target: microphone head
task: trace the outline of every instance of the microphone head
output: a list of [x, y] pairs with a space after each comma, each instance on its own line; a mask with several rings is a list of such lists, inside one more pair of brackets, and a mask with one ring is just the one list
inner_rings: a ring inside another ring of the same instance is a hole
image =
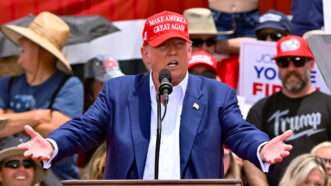
[[171, 75], [169, 71], [170, 70], [165, 69], [161, 69], [160, 73], [159, 74], [159, 82], [161, 83], [164, 78], [165, 78], [171, 83], [172, 80]]
[[171, 94], [172, 90], [171, 78], [171, 74], [170, 74], [169, 70], [165, 69], [162, 69], [159, 74], [159, 80], [160, 84], [159, 88], [159, 92], [162, 96], [164, 94], [168, 95]]

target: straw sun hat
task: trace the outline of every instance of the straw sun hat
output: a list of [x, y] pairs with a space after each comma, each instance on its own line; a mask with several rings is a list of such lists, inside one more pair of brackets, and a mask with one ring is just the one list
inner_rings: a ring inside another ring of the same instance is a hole
[[[12, 146], [14, 147], [5, 148], [1, 150], [0, 151], [0, 163], [8, 158], [16, 156], [23, 156], [24, 152], [24, 150], [21, 150], [16, 147], [16, 146]], [[40, 181], [46, 176], [46, 172], [42, 169], [40, 162], [36, 161], [35, 160], [36, 166], [34, 177], [34, 182], [38, 183]], [[1, 182], [0, 184], [1, 186]]]
[[201, 35], [228, 35], [233, 33], [233, 30], [228, 31], [218, 32], [213, 18], [212, 13], [209, 9], [205, 8], [191, 8], [184, 11], [184, 16], [187, 20], [188, 22], [188, 26], [189, 34], [192, 35]]
[[71, 68], [67, 60], [64, 56], [61, 51], [70, 34], [70, 29], [68, 25], [61, 19], [55, 15], [51, 13], [47, 12], [42, 12], [38, 14], [28, 27], [24, 27], [13, 25], [5, 25], [1, 26], [1, 31], [11, 40], [18, 45], [18, 41], [22, 36], [30, 40], [38, 45], [52, 54], [58, 59], [60, 63], [57, 63], [57, 67], [61, 70], [67, 73], [71, 73]]

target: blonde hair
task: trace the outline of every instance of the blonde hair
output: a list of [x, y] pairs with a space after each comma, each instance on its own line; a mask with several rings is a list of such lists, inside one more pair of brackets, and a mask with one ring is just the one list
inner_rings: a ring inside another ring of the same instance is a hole
[[280, 182], [279, 186], [289, 186], [289, 185], [293, 186], [297, 186], [305, 182], [305, 181], [309, 174], [312, 170], [317, 169], [321, 171], [324, 177], [324, 186], [327, 186], [328, 182], [328, 176], [327, 171], [324, 165], [318, 159], [318, 158], [311, 154], [303, 154], [294, 159], [287, 168]]
[[311, 151], [312, 154], [316, 155], [317, 151], [321, 148], [322, 148], [326, 147], [331, 148], [331, 142], [327, 141], [326, 141], [324, 142], [323, 142], [315, 146]]
[[92, 156], [86, 167], [83, 171], [82, 175], [82, 179], [102, 179], [105, 167], [106, 157], [106, 143], [101, 144]]
[[242, 175], [241, 174], [241, 168], [237, 161], [235, 156], [237, 156], [234, 153], [230, 152], [229, 155], [230, 161], [229, 159], [230, 163], [228, 164], [230, 164], [229, 168], [227, 172], [224, 176], [224, 178], [229, 179], [241, 179]]

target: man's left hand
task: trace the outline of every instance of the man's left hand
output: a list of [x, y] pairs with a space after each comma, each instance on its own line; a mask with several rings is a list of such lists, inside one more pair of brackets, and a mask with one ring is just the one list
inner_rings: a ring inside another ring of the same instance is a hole
[[263, 146], [260, 152], [260, 156], [263, 162], [264, 161], [266, 163], [273, 164], [281, 162], [282, 160], [290, 154], [290, 150], [292, 149], [292, 145], [286, 144], [283, 142], [286, 140], [291, 136], [293, 135], [293, 131], [289, 130], [280, 135], [275, 137], [270, 141]]

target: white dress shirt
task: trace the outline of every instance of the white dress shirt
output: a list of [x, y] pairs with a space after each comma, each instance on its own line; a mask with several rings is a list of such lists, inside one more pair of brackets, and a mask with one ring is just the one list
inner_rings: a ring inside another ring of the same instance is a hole
[[[161, 139], [159, 155], [159, 179], [180, 179], [180, 149], [179, 145], [180, 143], [179, 138], [180, 120], [181, 116], [184, 97], [186, 91], [188, 80], [188, 73], [186, 73], [185, 78], [178, 85], [173, 87], [173, 92], [169, 96], [169, 100], [167, 108], [167, 112], [164, 119], [162, 123]], [[156, 89], [152, 80], [152, 75], [150, 75], [150, 84], [151, 110], [151, 116], [150, 139], [147, 157], [145, 165], [143, 179], [154, 179], [155, 152], [156, 139], [157, 119], [157, 105], [156, 96], [157, 94]], [[163, 115], [165, 109], [163, 103], [161, 106], [161, 115]]]

